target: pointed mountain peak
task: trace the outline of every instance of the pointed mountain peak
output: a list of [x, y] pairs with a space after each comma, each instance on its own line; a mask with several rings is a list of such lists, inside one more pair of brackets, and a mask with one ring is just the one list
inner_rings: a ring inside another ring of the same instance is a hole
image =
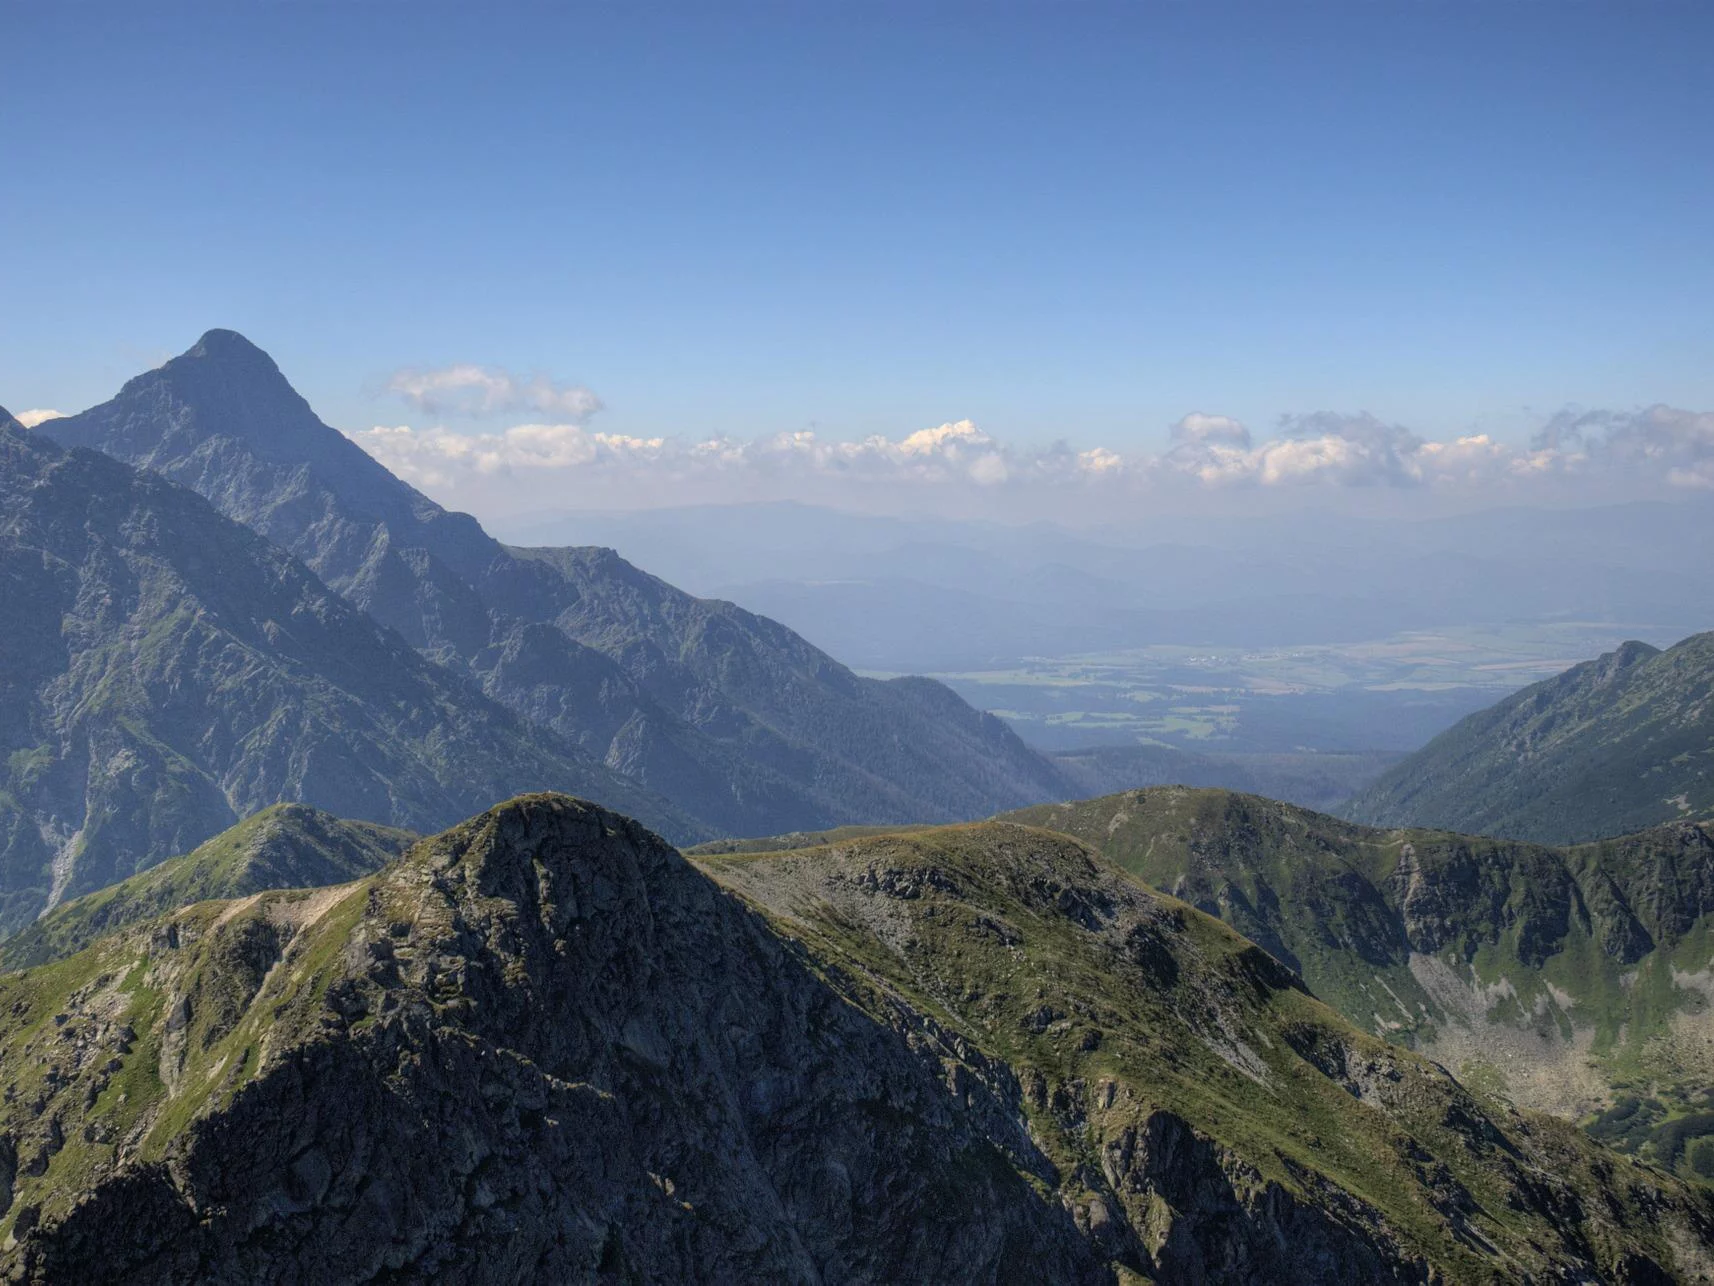
[[0, 428], [13, 427], [11, 426], [22, 427], [5, 407], [0, 406]]
[[322, 424], [266, 352], [234, 330], [214, 329], [205, 333], [193, 347], [159, 367], [130, 379], [110, 403], [54, 424], [55, 435], [70, 444], [92, 446], [133, 462], [160, 467], [154, 456], [168, 436], [180, 438], [181, 445], [216, 435], [244, 440], [268, 458], [295, 451], [322, 454], [330, 448], [321, 440], [338, 435]]
[[261, 359], [273, 365], [271, 358], [262, 350], [237, 331], [215, 327], [204, 333], [195, 345], [182, 356], [188, 358], [200, 358], [254, 360]]
[[[181, 355], [128, 381], [113, 399], [76, 415], [53, 420], [48, 431], [63, 446], [92, 448], [190, 485], [229, 515], [313, 558], [315, 541], [332, 538], [311, 531], [306, 513], [336, 496], [340, 521], [384, 525], [402, 548], [424, 546], [466, 578], [493, 561], [500, 549], [468, 516], [450, 515], [395, 476], [349, 438], [321, 421], [267, 353], [234, 330], [213, 328]], [[374, 532], [347, 536], [366, 549]]]
[[223, 371], [258, 388], [272, 386], [274, 392], [283, 391], [296, 401], [298, 396], [270, 356], [240, 333], [227, 329], [211, 329], [203, 334], [194, 346], [159, 369], [163, 372], [184, 372], [190, 369]]

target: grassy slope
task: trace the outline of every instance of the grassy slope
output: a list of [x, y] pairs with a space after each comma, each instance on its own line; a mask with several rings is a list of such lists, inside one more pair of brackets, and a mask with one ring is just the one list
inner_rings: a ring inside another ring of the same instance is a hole
[[801, 831], [766, 837], [725, 839], [711, 841], [681, 850], [690, 857], [767, 853], [820, 846], [874, 836], [903, 833], [931, 829], [928, 825], [878, 826], [857, 826], [853, 825], [818, 831]]
[[[1521, 1186], [1593, 1187], [1655, 1182], [1551, 1120], [1482, 1104], [1432, 1064], [1357, 1031], [1223, 923], [1131, 883], [1081, 846], [1030, 828], [994, 823], [862, 839], [818, 849], [700, 858], [704, 870], [769, 913], [818, 958], [859, 981], [877, 1008], [902, 998], [1014, 1070], [1032, 1131], [1064, 1174], [1091, 1179], [1089, 1191], [1069, 1180], [1065, 1200], [1099, 1202], [1099, 1175], [1128, 1131], [1140, 1131], [1157, 1110], [1180, 1116], [1252, 1168], [1256, 1186], [1275, 1185], [1311, 1205], [1362, 1212], [1454, 1281], [1512, 1280], [1557, 1262], [1540, 1212], [1519, 1207]], [[1610, 1272], [1638, 1187], [1584, 1231]], [[1148, 1211], [1129, 1211], [1134, 1224], [1148, 1225]]]
[[58, 906], [21, 933], [0, 944], [0, 970], [20, 970], [70, 956], [103, 936], [127, 925], [206, 900], [239, 897], [269, 889], [310, 888], [341, 883], [370, 874], [398, 856], [417, 838], [413, 833], [376, 824], [346, 821], [302, 804], [282, 804], [267, 808], [201, 845], [191, 853], [167, 861], [125, 881]]
[[1553, 843], [1579, 842], [1635, 831], [1672, 820], [1714, 817], [1714, 634], [1694, 634], [1663, 653], [1637, 642], [1532, 686], [1464, 720], [1398, 764], [1340, 811], [1350, 818], [1377, 825], [1425, 825]]
[[1471, 1079], [1504, 1091], [1518, 1102], [1576, 1119], [1635, 1095], [1646, 1107], [1621, 1140], [1668, 1165], [1694, 1160], [1672, 1123], [1707, 1109], [1714, 992], [1714, 828], [1679, 824], [1603, 843], [1560, 849], [1423, 830], [1375, 830], [1279, 803], [1222, 791], [1161, 788], [1009, 815], [1081, 838], [1141, 878], [1217, 915], [1300, 971], [1314, 992], [1365, 1029], [1415, 1047]]
[[[340, 952], [364, 905], [365, 883], [324, 890], [283, 891], [237, 902], [202, 902], [157, 921], [110, 935], [63, 961], [0, 977], [0, 1073], [27, 1117], [7, 1121], [19, 1157], [5, 1231], [27, 1210], [29, 1219], [65, 1214], [120, 1157], [143, 1164], [162, 1160], [190, 1121], [221, 1106], [258, 1074], [267, 1052], [290, 1046], [315, 1031], [322, 999], [338, 968]], [[260, 977], [253, 962], [268, 960], [282, 937], [286, 940], [279, 967]], [[73, 1083], [81, 1092], [81, 1110], [73, 1111], [63, 1091]], [[40, 1108], [56, 1105], [43, 1128]]]
[[[1432, 1065], [1353, 1029], [1254, 946], [1214, 919], [1144, 888], [1073, 840], [1026, 827], [984, 823], [778, 854], [705, 858], [702, 869], [763, 910], [829, 980], [878, 1021], [916, 1033], [955, 1079], [975, 1063], [1016, 1091], [1032, 1137], [1055, 1164], [1056, 1195], [1096, 1237], [1103, 1220], [1120, 1219], [1166, 1264], [1183, 1221], [1298, 1205], [1462, 1283], [1573, 1273], [1618, 1280], [1640, 1255], [1684, 1274], [1709, 1267], [1714, 1207], [1663, 1176], [1606, 1154], [1550, 1121], [1484, 1105]], [[18, 1152], [1, 1242], [31, 1220], [51, 1224], [115, 1167], [173, 1160], [191, 1124], [218, 1113], [253, 1079], [291, 1070], [306, 1043], [356, 1037], [373, 1016], [346, 1027], [333, 988], [370, 958], [351, 944], [388, 937], [401, 955], [450, 943], [451, 924], [410, 922], [397, 898], [433, 883], [410, 868], [433, 854], [433, 840], [386, 873], [347, 886], [201, 904], [105, 937], [69, 960], [0, 978], [0, 1126]], [[1202, 1148], [1218, 1158], [1218, 1190], [1173, 1191], [1169, 1171]], [[1191, 1128], [1170, 1145], [1161, 1123], [1175, 1118]]]

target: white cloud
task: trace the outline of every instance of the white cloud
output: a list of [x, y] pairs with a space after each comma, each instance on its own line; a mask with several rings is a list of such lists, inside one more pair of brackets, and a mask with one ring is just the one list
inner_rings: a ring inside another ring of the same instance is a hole
[[16, 414], [14, 418], [26, 428], [32, 429], [43, 423], [60, 418], [65, 418], [65, 413], [58, 410], [39, 408], [24, 411]]
[[442, 428], [417, 430], [409, 426], [379, 426], [349, 436], [390, 470], [415, 484], [433, 489], [455, 487], [472, 475], [483, 477], [519, 473], [533, 474], [609, 464], [624, 460], [644, 461], [659, 455], [666, 442], [661, 438], [646, 439], [592, 432], [576, 424], [524, 424], [491, 434], [461, 434]]
[[525, 379], [500, 368], [459, 364], [433, 369], [403, 369], [389, 379], [388, 388], [428, 415], [488, 416], [500, 414], [537, 413], [580, 424], [602, 408], [601, 400], [589, 389], [580, 385], [556, 382], [539, 375]]
[[1430, 442], [1401, 426], [1386, 423], [1367, 413], [1350, 415], [1323, 412], [1283, 418], [1278, 435], [1256, 444], [1246, 427], [1225, 417], [1190, 415], [1171, 428], [1172, 448], [1158, 459], [1158, 471], [1217, 487], [1331, 485], [1349, 487], [1496, 486], [1527, 473], [1551, 471], [1553, 461], [1536, 453], [1518, 453], [1481, 434]]
[[829, 441], [806, 429], [745, 441], [725, 437], [708, 439], [678, 449], [690, 460], [718, 468], [751, 470], [773, 475], [802, 472], [867, 480], [931, 481], [969, 481], [988, 486], [1004, 481], [1012, 474], [1012, 453], [967, 419], [916, 431], [896, 441], [877, 434], [857, 441]]
[[1107, 448], [1097, 447], [1077, 454], [1077, 468], [1082, 472], [1093, 475], [1107, 475], [1120, 473], [1125, 466], [1124, 456]]
[[1240, 422], [1227, 416], [1190, 412], [1170, 427], [1172, 441], [1184, 443], [1220, 444], [1248, 450], [1252, 443], [1250, 431]]
[[1714, 485], [1714, 412], [1695, 412], [1658, 404], [1639, 411], [1626, 413], [1603, 411], [1562, 413], [1551, 420], [1534, 438], [1530, 455], [1544, 469], [1563, 473], [1646, 479], [1661, 477], [1671, 486], [1704, 489]]
[[909, 496], [933, 487], [936, 502], [1001, 513], [1027, 511], [1037, 502], [1075, 513], [1094, 504], [1162, 503], [1206, 491], [1407, 490], [1426, 496], [1500, 503], [1540, 496], [1659, 494], [1674, 488], [1714, 489], [1714, 415], [1657, 406], [1634, 414], [1594, 413], [1556, 417], [1526, 446], [1509, 445], [1479, 433], [1435, 441], [1367, 414], [1317, 413], [1283, 418], [1273, 435], [1261, 438], [1235, 418], [1194, 412], [1169, 427], [1163, 449], [1123, 451], [1106, 445], [1076, 449], [1063, 441], [1035, 450], [1001, 442], [967, 419], [891, 436], [832, 441], [806, 429], [756, 437], [639, 437], [593, 432], [579, 422], [530, 422], [495, 432], [465, 433], [442, 427], [379, 426], [351, 436], [390, 469], [448, 502], [491, 511], [599, 504], [616, 506], [767, 499], [914, 506]]

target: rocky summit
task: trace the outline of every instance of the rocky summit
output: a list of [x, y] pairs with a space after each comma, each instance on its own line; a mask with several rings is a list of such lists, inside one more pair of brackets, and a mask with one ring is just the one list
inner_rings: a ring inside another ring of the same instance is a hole
[[1695, 1281], [1714, 1266], [1714, 1199], [1598, 1147], [1557, 1122], [1485, 1103], [1432, 1063], [1359, 1032], [1309, 995], [1296, 975], [1216, 920], [1146, 888], [1075, 840], [1026, 826], [989, 824], [688, 861], [634, 821], [565, 796], [516, 799], [420, 844], [383, 871], [350, 884], [203, 903], [118, 931], [64, 961], [0, 978], [0, 1138], [6, 1164], [0, 1269], [10, 1281], [907, 1281], [942, 1282]]

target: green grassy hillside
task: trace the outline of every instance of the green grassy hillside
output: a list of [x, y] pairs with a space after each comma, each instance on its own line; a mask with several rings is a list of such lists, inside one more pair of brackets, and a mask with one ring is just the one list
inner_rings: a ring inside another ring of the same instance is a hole
[[167, 861], [127, 880], [58, 906], [0, 946], [0, 970], [19, 970], [71, 955], [119, 928], [206, 900], [240, 897], [273, 889], [309, 888], [338, 884], [370, 874], [397, 857], [418, 837], [411, 832], [369, 823], [344, 821], [303, 804], [283, 804], [269, 807], [199, 846], [191, 853]]
[[1573, 843], [1632, 832], [1670, 821], [1714, 818], [1714, 632], [1691, 636], [1664, 652], [1637, 642], [1527, 688], [1488, 709], [1465, 719], [1389, 770], [1339, 811], [1352, 819], [1379, 826], [1428, 826], [1549, 843]]
[[1414, 1047], [1476, 1084], [1489, 1085], [1521, 1104], [1582, 1120], [1636, 1097], [1640, 1105], [1611, 1136], [1663, 1164], [1690, 1171], [1696, 1156], [1685, 1141], [1714, 1131], [1706, 1114], [1714, 1045], [1714, 827], [1679, 823], [1600, 843], [1562, 849], [1427, 830], [1378, 830], [1260, 798], [1220, 791], [1158, 788], [1072, 804], [1040, 806], [1008, 816], [1078, 837], [1141, 878], [1221, 918], [1301, 973], [1313, 991], [1365, 1030]]
[[1128, 1282], [1695, 1280], [1714, 1270], [1714, 1197], [1596, 1145], [1561, 1123], [1485, 1100], [1422, 1058], [1355, 1029], [1267, 954], [1212, 917], [1151, 890], [1071, 837], [1004, 822], [945, 828], [769, 854], [704, 857], [700, 870], [633, 822], [575, 800], [536, 795], [490, 810], [354, 884], [207, 902], [119, 930], [66, 960], [0, 978], [0, 1132], [10, 1164], [0, 1197], [0, 1272], [14, 1282], [89, 1280], [838, 1280]]
[[[1015, 1076], [1028, 1128], [1061, 1177], [1060, 1198], [1099, 1224], [1132, 1232], [1150, 1252], [1142, 1266], [1165, 1282], [1223, 1275], [1187, 1249], [1208, 1197], [1179, 1174], [1142, 1182], [1128, 1167], [1176, 1122], [1217, 1156], [1233, 1203], [1252, 1212], [1271, 1201], [1299, 1211], [1291, 1236], [1313, 1244], [1325, 1219], [1366, 1227], [1389, 1247], [1372, 1261], [1344, 1263], [1353, 1281], [1434, 1272], [1464, 1283], [1570, 1271], [1570, 1260], [1546, 1248], [1569, 1230], [1543, 1235], [1546, 1190], [1595, 1192], [1616, 1163], [1563, 1124], [1483, 1103], [1432, 1064], [1357, 1030], [1310, 994], [1269, 956], [1212, 917], [1133, 882], [1081, 844], [1028, 826], [990, 823], [857, 839], [820, 848], [699, 859], [714, 878], [764, 909], [824, 967], [837, 969], [871, 1008], [908, 1004], [931, 1017], [943, 1048], [977, 1048]], [[1325, 1277], [1276, 1263], [1277, 1280]], [[1611, 1248], [1594, 1254], [1604, 1276], [1618, 1263]], [[1646, 1172], [1626, 1167], [1627, 1184]]]

